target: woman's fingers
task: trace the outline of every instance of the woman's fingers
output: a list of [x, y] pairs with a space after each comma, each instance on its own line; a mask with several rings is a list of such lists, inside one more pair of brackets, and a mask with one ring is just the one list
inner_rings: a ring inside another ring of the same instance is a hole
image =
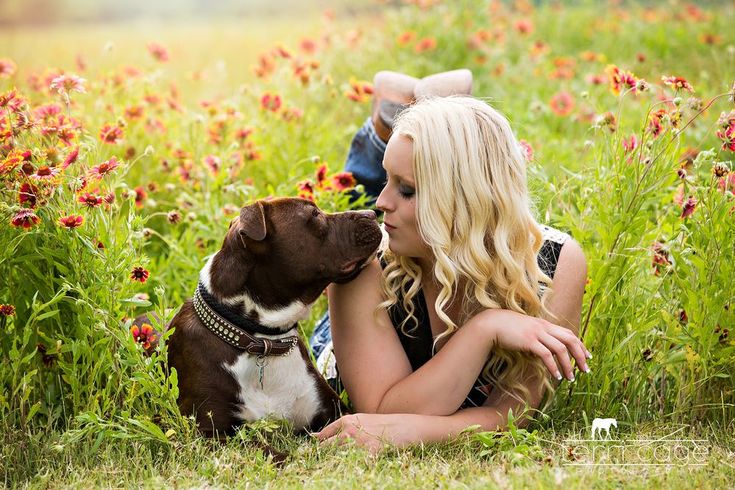
[[325, 426], [321, 431], [314, 434], [319, 440], [324, 441], [334, 436], [342, 431], [343, 417]]
[[541, 358], [544, 363], [551, 374], [559, 380], [561, 380], [562, 376], [557, 366], [552, 353], [544, 344], [537, 340], [531, 347], [531, 352]]
[[553, 325], [549, 328], [548, 332], [566, 345], [568, 351], [569, 351], [576, 361], [577, 366], [584, 372], [589, 372], [590, 370], [587, 364], [587, 351], [581, 340], [569, 330], [563, 327]]
[[539, 337], [539, 341], [547, 347], [554, 355], [559, 366], [567, 379], [573, 382], [574, 378], [574, 372], [570, 360], [569, 353], [565, 344], [550, 334], [548, 333], [542, 333]]

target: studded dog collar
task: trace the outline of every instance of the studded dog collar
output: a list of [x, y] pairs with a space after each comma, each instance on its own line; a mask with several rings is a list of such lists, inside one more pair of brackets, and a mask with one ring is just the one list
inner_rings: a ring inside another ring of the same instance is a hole
[[196, 289], [193, 299], [193, 307], [200, 320], [207, 328], [221, 339], [234, 347], [253, 355], [261, 357], [272, 356], [284, 356], [289, 354], [298, 343], [298, 337], [290, 336], [279, 339], [270, 339], [254, 336], [229, 321], [216, 312], [204, 299], [201, 290], [201, 283]]

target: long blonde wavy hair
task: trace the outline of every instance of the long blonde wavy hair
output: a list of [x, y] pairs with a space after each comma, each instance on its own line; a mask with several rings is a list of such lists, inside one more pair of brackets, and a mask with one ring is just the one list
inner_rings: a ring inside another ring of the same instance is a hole
[[[416, 185], [416, 209], [418, 229], [422, 239], [432, 249], [435, 260], [433, 274], [440, 290], [434, 306], [439, 317], [448, 329], [433, 341], [452, 335], [464, 323], [482, 310], [502, 308], [533, 316], [547, 313], [540, 292], [540, 283], [551, 286], [551, 279], [538, 267], [537, 256], [543, 241], [540, 229], [532, 214], [527, 185], [525, 158], [506, 118], [483, 101], [470, 97], [454, 97], [422, 99], [400, 114], [394, 125], [393, 134], [407, 137], [413, 142], [413, 168]], [[546, 388], [553, 391], [542, 360], [528, 354], [495, 348], [481, 373], [485, 381], [521, 402], [527, 401], [530, 395], [520, 380], [521, 373], [530, 374], [532, 379], [541, 380]], [[399, 327], [407, 336], [418, 326], [412, 301], [421, 288], [422, 270], [412, 257], [395, 255], [387, 249], [382, 255], [387, 264], [383, 271], [382, 291], [386, 300], [377, 307], [387, 309], [402, 300], [401, 307], [409, 314]], [[446, 309], [457, 293], [462, 299], [459, 325], [447, 316]]]

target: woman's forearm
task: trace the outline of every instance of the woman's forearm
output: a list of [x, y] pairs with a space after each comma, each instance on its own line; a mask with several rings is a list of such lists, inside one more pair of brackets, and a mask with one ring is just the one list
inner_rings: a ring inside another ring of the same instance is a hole
[[495, 341], [493, 333], [487, 324], [470, 321], [457, 331], [446, 343], [441, 350], [420, 368], [391, 387], [382, 398], [376, 410], [377, 413], [410, 413], [428, 415], [447, 415], [455, 413], [470, 391], [485, 364]]

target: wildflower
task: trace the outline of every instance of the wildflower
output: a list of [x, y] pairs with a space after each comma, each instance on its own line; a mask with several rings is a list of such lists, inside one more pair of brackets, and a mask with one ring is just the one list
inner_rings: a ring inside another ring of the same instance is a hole
[[39, 181], [44, 180], [50, 180], [57, 176], [61, 171], [61, 169], [57, 167], [44, 166], [39, 167], [30, 177], [34, 179]]
[[652, 135], [656, 139], [664, 131], [663, 122], [664, 119], [668, 118], [668, 114], [667, 114], [665, 109], [660, 109], [650, 114], [647, 129]]
[[701, 43], [709, 45], [717, 45], [722, 41], [722, 37], [716, 34], [712, 33], [702, 33], [698, 38]]
[[727, 162], [718, 162], [713, 163], [711, 170], [713, 175], [718, 178], [724, 177], [728, 174], [730, 170]]
[[316, 179], [317, 185], [321, 187], [325, 181], [326, 179], [326, 175], [328, 171], [328, 167], [326, 163], [325, 164], [321, 164], [317, 169], [316, 175]]
[[89, 170], [88, 174], [90, 178], [101, 179], [108, 174], [115, 170], [119, 166], [120, 162], [114, 157], [113, 157], [108, 160], [101, 163], [93, 167]]
[[14, 316], [15, 314], [15, 306], [10, 304], [0, 304], [0, 316]]
[[682, 220], [692, 215], [695, 210], [697, 204], [697, 200], [693, 196], [689, 196], [687, 200], [684, 203], [682, 209], [682, 213], [680, 217]]
[[636, 81], [635, 88], [634, 92], [644, 92], [649, 90], [649, 84], [643, 79], [639, 79]]
[[305, 180], [298, 183], [297, 185], [300, 195], [303, 191], [303, 193], [312, 194], [314, 193], [314, 183], [309, 180]]
[[606, 75], [596, 74], [590, 74], [585, 77], [587, 82], [593, 85], [600, 85], [604, 83], [606, 79]]
[[147, 194], [143, 186], [139, 186], [134, 189], [135, 195], [135, 203], [136, 207], [141, 208], [143, 205], [143, 203], [147, 197]]
[[735, 110], [728, 113], [723, 112], [718, 120], [719, 128], [715, 135], [723, 142], [722, 149], [735, 152]]
[[637, 135], [632, 134], [627, 138], [623, 137], [621, 142], [624, 149], [625, 153], [629, 153], [635, 150], [639, 145], [639, 141], [636, 136]]
[[670, 76], [662, 76], [662, 80], [664, 84], [673, 88], [678, 91], [678, 90], [683, 89], [693, 93], [694, 89], [688, 81], [682, 77]]
[[30, 208], [34, 208], [36, 206], [37, 202], [38, 189], [31, 184], [26, 182], [21, 185], [18, 192], [18, 201], [21, 206], [26, 206]]
[[616, 65], [608, 65], [605, 70], [608, 76], [611, 90], [614, 95], [619, 95], [622, 89], [627, 87], [633, 91], [635, 91], [637, 83], [637, 80], [634, 75], [630, 72], [619, 69]]
[[0, 78], [10, 78], [15, 74], [17, 67], [15, 63], [11, 60], [6, 58], [4, 59], [0, 59]]
[[653, 253], [652, 260], [652, 264], [654, 275], [658, 276], [661, 272], [665, 271], [667, 267], [671, 265], [671, 262], [669, 258], [669, 254], [663, 243], [657, 241], [652, 244], [651, 249]]
[[140, 266], [137, 266], [132, 269], [130, 276], [130, 279], [134, 281], [138, 281], [142, 283], [145, 283], [149, 277], [150, 274], [149, 271]]
[[261, 109], [273, 112], [277, 112], [282, 105], [282, 100], [280, 95], [274, 94], [267, 92], [261, 96]]
[[415, 44], [414, 51], [417, 53], [422, 53], [428, 51], [434, 50], [437, 46], [437, 42], [435, 38], [431, 37], [427, 37], [420, 40]]
[[79, 152], [79, 146], [76, 146], [69, 152], [63, 163], [61, 167], [62, 169], [66, 169], [68, 167], [77, 160]]
[[78, 201], [79, 202], [90, 208], [101, 206], [100, 205], [104, 202], [101, 196], [96, 195], [92, 193], [87, 192], [79, 196]]
[[161, 45], [154, 42], [150, 42], [147, 46], [148, 51], [153, 57], [156, 61], [165, 62], [169, 61], [169, 54], [167, 50]]
[[351, 77], [349, 82], [351, 87], [350, 90], [345, 91], [345, 96], [352, 100], [356, 102], [364, 102], [368, 101], [373, 93], [373, 86], [369, 82], [361, 81], [356, 80], [354, 77]]
[[534, 157], [534, 152], [533, 148], [530, 143], [525, 140], [520, 139], [519, 143], [522, 153], [526, 161], [529, 162], [533, 161]]
[[728, 191], [731, 193], [735, 193], [735, 172], [732, 172], [724, 176], [718, 180], [718, 190], [724, 193]]
[[146, 350], [150, 349], [152, 343], [156, 341], [157, 337], [153, 328], [150, 324], [145, 323], [140, 326], [133, 325], [130, 330], [132, 336], [135, 342], [142, 345], [143, 349]]
[[138, 120], [143, 118], [144, 113], [144, 109], [142, 105], [132, 105], [134, 106], [129, 106], [125, 108], [124, 114], [126, 119], [131, 120]]
[[37, 343], [36, 347], [38, 352], [43, 357], [41, 357], [43, 365], [47, 368], [51, 368], [56, 363], [58, 356], [55, 354], [47, 354], [47, 349], [48, 349], [45, 345], [41, 343]]
[[332, 176], [332, 183], [334, 188], [338, 191], [344, 191], [352, 188], [356, 186], [356, 181], [351, 172], [340, 172]]
[[520, 19], [515, 23], [514, 27], [516, 31], [520, 34], [524, 35], [529, 34], [533, 32], [534, 28], [533, 24], [530, 19], [523, 18], [525, 19]]
[[413, 41], [416, 37], [417, 36], [415, 31], [405, 31], [399, 35], [396, 40], [397, 44], [400, 46], [404, 46]]
[[317, 49], [317, 45], [315, 41], [311, 39], [302, 39], [298, 47], [305, 53], [310, 55], [315, 53]]
[[170, 224], [174, 225], [178, 224], [181, 220], [181, 215], [179, 211], [177, 210], [172, 210], [167, 213], [167, 219]]
[[58, 222], [63, 226], [67, 228], [72, 229], [80, 226], [83, 224], [84, 220], [83, 216], [79, 215], [68, 215], [70, 216], [61, 217]]
[[569, 115], [573, 111], [575, 103], [574, 104], [574, 99], [571, 94], [565, 91], [562, 91], [553, 96], [550, 101], [549, 104], [552, 110], [556, 115], [561, 116], [565, 116]]
[[289, 107], [283, 111], [282, 116], [284, 120], [290, 122], [298, 120], [303, 117], [303, 111], [296, 107]]
[[617, 127], [617, 121], [615, 115], [609, 111], [597, 117], [597, 125], [602, 128], [607, 128], [611, 133], [616, 131]]
[[24, 156], [21, 150], [16, 149], [10, 151], [4, 160], [0, 161], [0, 175], [10, 174], [14, 169], [24, 161]]
[[203, 158], [203, 162], [209, 169], [213, 174], [217, 174], [221, 166], [221, 159], [214, 155], [208, 155]]
[[673, 201], [676, 205], [681, 206], [682, 206], [684, 202], [684, 198], [685, 186], [686, 185], [682, 184], [678, 186], [676, 191], [673, 197]]
[[50, 90], [55, 91], [59, 94], [68, 96], [72, 92], [87, 93], [84, 85], [87, 81], [85, 79], [71, 74], [63, 74], [54, 78], [49, 85]]
[[11, 225], [15, 227], [21, 227], [25, 229], [29, 229], [36, 225], [40, 224], [40, 219], [32, 210], [28, 209], [22, 209], [15, 214], [11, 219]]
[[641, 354], [642, 356], [645, 361], [649, 361], [653, 359], [654, 355], [650, 348], [647, 348], [643, 350]]
[[236, 130], [235, 133], [235, 138], [241, 141], [241, 142], [245, 140], [253, 133], [254, 129], [255, 128], [249, 127], [244, 127], [246, 128], [241, 128]]
[[106, 123], [101, 127], [99, 134], [99, 138], [103, 143], [110, 144], [116, 144], [120, 143], [123, 137], [124, 133], [122, 128], [117, 125]]
[[700, 98], [694, 97], [689, 97], [687, 100], [687, 107], [691, 110], [697, 112], [701, 110], [702, 110], [703, 106], [702, 100]]
[[682, 309], [679, 313], [679, 321], [682, 323], [688, 323], [688, 316], [686, 310]]

